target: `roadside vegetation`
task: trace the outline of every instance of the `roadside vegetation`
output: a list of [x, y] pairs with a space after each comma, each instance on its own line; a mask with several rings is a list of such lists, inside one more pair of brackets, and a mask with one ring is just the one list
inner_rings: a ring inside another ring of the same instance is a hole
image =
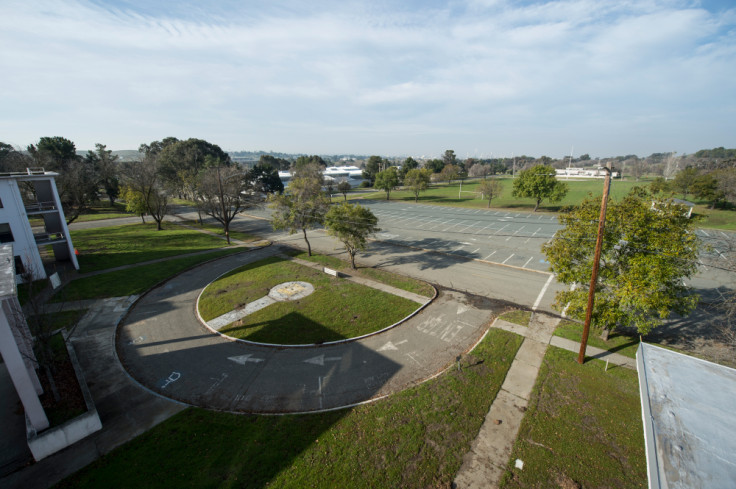
[[59, 484], [59, 488], [113, 487], [142, 489], [164, 485], [175, 487], [268, 487], [272, 488], [345, 487], [357, 488], [396, 487], [408, 488], [449, 487], [498, 392], [522, 339], [517, 335], [493, 329], [474, 351], [464, 356], [462, 371], [451, 368], [437, 378], [378, 401], [349, 409], [309, 415], [263, 416], [237, 415], [190, 408], [110, 453]]
[[[575, 362], [576, 354], [550, 346], [545, 357], [515, 443], [507, 470], [500, 486], [504, 488], [536, 488], [540, 487], [585, 488], [611, 487], [622, 488], [647, 488], [647, 473], [637, 375], [635, 371], [619, 367], [610, 367], [605, 372], [605, 363], [597, 360], [588, 361], [582, 366]], [[523, 461], [523, 469], [516, 468], [516, 460]]]

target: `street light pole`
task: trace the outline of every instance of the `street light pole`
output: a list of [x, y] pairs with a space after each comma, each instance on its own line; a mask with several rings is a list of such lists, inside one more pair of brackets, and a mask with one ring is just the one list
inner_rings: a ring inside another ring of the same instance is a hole
[[589, 291], [585, 322], [581, 340], [581, 345], [577, 361], [580, 365], [584, 363], [586, 349], [594, 303], [595, 289], [598, 275], [603, 236], [605, 225], [606, 211], [611, 179], [611, 165], [610, 161], [605, 169], [606, 173], [598, 227], [598, 231], [594, 256], [592, 273]]

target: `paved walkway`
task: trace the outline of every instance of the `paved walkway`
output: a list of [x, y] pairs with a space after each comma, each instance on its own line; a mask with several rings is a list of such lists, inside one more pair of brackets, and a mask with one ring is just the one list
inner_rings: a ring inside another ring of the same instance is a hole
[[[523, 326], [497, 319], [491, 326], [525, 336], [525, 338], [514, 359], [503, 384], [486, 417], [484, 422], [453, 483], [453, 487], [459, 489], [496, 488], [507, 468], [511, 453], [547, 348], [550, 344], [575, 352], [579, 351], [580, 343], [553, 336], [554, 330], [561, 319], [538, 313], [534, 313], [528, 327]], [[597, 358], [630, 368], [636, 368], [634, 359], [588, 346], [586, 350], [587, 358]]]

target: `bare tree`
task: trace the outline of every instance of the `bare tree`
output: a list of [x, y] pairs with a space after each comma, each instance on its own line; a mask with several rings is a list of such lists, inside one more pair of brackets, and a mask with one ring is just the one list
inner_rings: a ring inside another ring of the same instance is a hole
[[[217, 162], [210, 161], [205, 164], [209, 167], [201, 173], [198, 180], [196, 201], [199, 208], [206, 214], [218, 221], [223, 227], [228, 244], [230, 244], [230, 225], [232, 221], [240, 212], [257, 204], [261, 199], [250, 187], [248, 182], [247, 173], [235, 167], [218, 165]], [[207, 159], [215, 158], [207, 155]]]
[[150, 151], [143, 159], [126, 163], [123, 169], [123, 173], [126, 183], [130, 190], [138, 194], [142, 203], [144, 204], [148, 212], [157, 224], [157, 230], [162, 230], [162, 222], [165, 216], [168, 212], [169, 199], [168, 194], [161, 184], [161, 178], [158, 170], [159, 168], [157, 155]]

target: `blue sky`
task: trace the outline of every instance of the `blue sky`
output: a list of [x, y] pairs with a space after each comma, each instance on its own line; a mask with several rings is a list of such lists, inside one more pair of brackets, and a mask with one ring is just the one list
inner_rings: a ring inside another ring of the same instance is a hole
[[268, 150], [297, 153], [438, 156], [447, 148], [461, 156], [562, 155], [587, 153], [596, 157], [671, 151], [686, 153], [717, 146], [736, 147], [736, 6], [731, 2], [561, 0], [516, 2], [501, 0], [431, 1], [237, 1], [183, 2], [51, 0], [4, 0], [0, 6], [0, 141], [24, 147], [42, 136], [64, 136], [74, 141], [79, 149], [90, 149], [99, 141], [112, 149], [135, 149], [142, 143], [169, 136], [204, 138], [228, 150]]

